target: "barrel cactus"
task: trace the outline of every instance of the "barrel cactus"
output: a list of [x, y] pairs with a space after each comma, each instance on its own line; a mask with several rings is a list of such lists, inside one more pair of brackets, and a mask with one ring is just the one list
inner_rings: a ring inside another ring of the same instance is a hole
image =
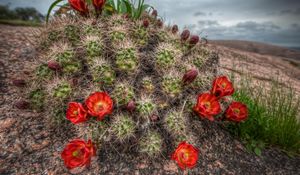
[[[67, 113], [69, 120], [80, 115], [84, 118], [85, 123], [71, 125], [77, 129], [77, 137], [91, 139], [99, 148], [107, 143], [120, 145], [133, 144], [127, 146], [135, 148], [141, 154], [151, 158], [160, 157], [164, 154], [170, 154], [180, 142], [184, 141], [195, 144], [193, 131], [191, 127], [193, 120], [200, 120], [192, 112], [192, 105], [196, 104], [197, 95], [210, 90], [213, 81], [218, 73], [218, 56], [207, 48], [205, 44], [193, 41], [189, 42], [186, 30], [182, 36], [177, 32], [176, 27], [164, 26], [158, 21], [156, 16], [144, 12], [139, 19], [128, 18], [122, 14], [104, 15], [98, 15], [98, 18], [73, 15], [55, 18], [40, 32], [37, 62], [33, 67], [26, 99], [31, 103], [30, 107], [41, 112], [54, 126], [63, 127], [67, 130], [70, 125], [62, 125], [62, 121], [69, 122], [60, 117]], [[72, 110], [77, 105], [79, 109]], [[105, 102], [111, 100], [109, 105]], [[70, 102], [75, 102], [70, 107]], [[87, 115], [92, 117], [86, 119]]]

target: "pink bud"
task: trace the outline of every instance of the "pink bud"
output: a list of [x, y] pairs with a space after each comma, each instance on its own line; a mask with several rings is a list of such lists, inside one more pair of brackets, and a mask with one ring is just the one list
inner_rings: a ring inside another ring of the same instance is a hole
[[157, 21], [157, 25], [159, 28], [163, 27], [163, 23], [159, 18]]
[[182, 79], [183, 83], [186, 84], [190, 84], [196, 79], [198, 75], [198, 71], [197, 70], [193, 68], [193, 69], [190, 70], [186, 72]]
[[158, 15], [157, 9], [156, 11], [155, 8], [152, 12], [152, 16], [154, 16], [156, 18]]
[[52, 60], [48, 62], [48, 68], [52, 70], [56, 71], [61, 69], [61, 67], [59, 63], [53, 60]]
[[188, 39], [190, 35], [190, 31], [188, 30], [184, 30], [181, 35], [181, 39], [182, 41], [186, 41]]
[[143, 24], [144, 27], [147, 28], [148, 28], [150, 23], [148, 19], [144, 19]]
[[178, 30], [178, 25], [173, 25], [172, 29], [172, 33], [175, 34], [177, 33], [179, 29]]
[[26, 101], [22, 100], [19, 101], [15, 103], [15, 107], [19, 109], [28, 109], [30, 107], [30, 103]]
[[155, 114], [154, 114], [150, 116], [150, 120], [153, 122], [157, 122], [159, 120], [159, 116]]
[[192, 45], [196, 45], [199, 41], [200, 40], [199, 36], [195, 35], [192, 35], [189, 41], [189, 44]]
[[12, 82], [14, 86], [20, 87], [24, 87], [26, 84], [25, 80], [21, 79], [15, 79], [17, 80], [13, 80], [13, 82]]
[[136, 108], [136, 106], [134, 101], [130, 101], [127, 105], [126, 108], [129, 112], [133, 112]]

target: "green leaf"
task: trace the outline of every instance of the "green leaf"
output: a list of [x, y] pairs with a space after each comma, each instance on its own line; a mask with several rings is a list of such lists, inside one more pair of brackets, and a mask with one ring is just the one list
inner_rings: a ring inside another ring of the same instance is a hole
[[254, 150], [254, 151], [257, 156], [261, 156], [262, 151], [261, 150], [260, 148], [256, 147]]
[[54, 7], [58, 5], [60, 2], [65, 1], [63, 0], [57, 0], [53, 2], [50, 6], [47, 13], [46, 19], [46, 23], [48, 23], [50, 15]]
[[123, 0], [124, 4], [125, 4], [127, 13], [131, 15], [129, 16], [132, 16], [133, 6], [128, 0]]

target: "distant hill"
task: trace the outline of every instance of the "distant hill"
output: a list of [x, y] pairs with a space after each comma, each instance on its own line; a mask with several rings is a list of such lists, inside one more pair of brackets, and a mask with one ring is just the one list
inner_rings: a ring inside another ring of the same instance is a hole
[[291, 49], [264, 43], [248, 41], [236, 40], [211, 40], [210, 43], [236, 49], [244, 51], [252, 52], [265, 55], [269, 55], [287, 58], [296, 60], [300, 61], [300, 50], [296, 50], [300, 48], [291, 48]]

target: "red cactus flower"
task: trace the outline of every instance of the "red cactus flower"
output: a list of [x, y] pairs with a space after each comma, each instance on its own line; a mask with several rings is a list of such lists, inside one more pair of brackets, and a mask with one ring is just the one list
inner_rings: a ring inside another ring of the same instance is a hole
[[175, 34], [177, 33], [179, 29], [178, 30], [178, 25], [173, 25], [172, 29], [172, 33]]
[[155, 8], [152, 12], [152, 16], [154, 16], [156, 18], [158, 15], [157, 9], [156, 11]]
[[218, 99], [219, 98], [226, 96], [232, 95], [234, 92], [234, 90], [232, 82], [230, 82], [230, 81], [226, 76], [222, 76], [217, 78], [213, 81], [213, 86], [211, 90], [211, 94], [215, 95]]
[[68, 108], [66, 114], [66, 118], [72, 122], [74, 124], [82, 123], [86, 121], [87, 121], [87, 112], [84, 108], [81, 103], [74, 102], [70, 102], [68, 105]]
[[48, 68], [55, 71], [62, 69], [61, 68], [60, 64], [56, 61], [52, 60], [48, 62]]
[[246, 120], [248, 116], [248, 110], [246, 105], [239, 102], [232, 102], [228, 108], [227, 109], [225, 113], [226, 119], [232, 121], [236, 122], [240, 122]]
[[190, 70], [185, 73], [182, 79], [182, 82], [185, 84], [190, 84], [197, 78], [198, 74], [198, 73], [197, 69], [194, 69], [194, 68]]
[[21, 79], [16, 79], [12, 81], [12, 83], [13, 85], [18, 87], [22, 87], [26, 86], [26, 84], [25, 80]]
[[211, 93], [203, 93], [205, 94], [201, 94], [198, 96], [197, 103], [194, 107], [193, 110], [202, 118], [206, 118], [212, 121], [214, 120], [213, 116], [218, 114], [222, 111], [221, 110], [220, 104], [215, 96], [210, 94]]
[[109, 95], [107, 93], [103, 92], [95, 92], [89, 96], [85, 102], [86, 105], [88, 109], [89, 114], [93, 116], [97, 117], [98, 120], [103, 120], [105, 116], [106, 115], [111, 114], [113, 109], [113, 102]]
[[182, 41], [186, 41], [188, 39], [190, 35], [190, 31], [188, 30], [184, 30], [181, 35], [181, 39]]
[[183, 170], [187, 169], [185, 168], [190, 168], [190, 169], [196, 166], [198, 159], [199, 150], [192, 145], [187, 143], [185, 141], [180, 143], [175, 151], [172, 155], [171, 159], [176, 161], [179, 167]]
[[85, 0], [68, 0], [69, 3], [72, 8], [79, 12], [80, 12], [80, 14], [84, 16], [88, 14], [89, 13], [88, 6]]
[[84, 140], [75, 139], [66, 145], [66, 146], [61, 154], [61, 156], [64, 161], [65, 166], [69, 169], [74, 169], [72, 168], [87, 166], [90, 164], [92, 156], [95, 156], [96, 152], [96, 150], [91, 140], [88, 140], [87, 144]]
[[103, 7], [104, 7], [106, 0], [93, 0], [93, 6], [95, 7], [96, 11], [102, 11]]
[[148, 28], [150, 23], [148, 19], [144, 19], [143, 22], [143, 26], [146, 28]]
[[198, 35], [192, 35], [189, 41], [189, 44], [192, 45], [196, 45], [199, 41], [200, 39]]

